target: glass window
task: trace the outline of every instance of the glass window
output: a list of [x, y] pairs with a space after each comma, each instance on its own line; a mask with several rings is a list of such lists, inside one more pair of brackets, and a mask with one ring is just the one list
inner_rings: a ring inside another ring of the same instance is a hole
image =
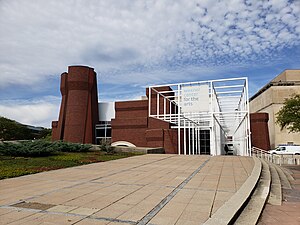
[[111, 127], [107, 127], [106, 133], [106, 137], [111, 137]]
[[205, 154], [210, 155], [210, 131], [208, 130], [200, 130], [200, 154]]
[[111, 126], [110, 122], [106, 121], [101, 121], [99, 125], [98, 123], [96, 126], [96, 140], [98, 144], [101, 143], [99, 144], [109, 141], [110, 143], [111, 135]]
[[96, 137], [105, 137], [105, 129], [103, 128], [99, 128], [101, 129], [96, 129]]

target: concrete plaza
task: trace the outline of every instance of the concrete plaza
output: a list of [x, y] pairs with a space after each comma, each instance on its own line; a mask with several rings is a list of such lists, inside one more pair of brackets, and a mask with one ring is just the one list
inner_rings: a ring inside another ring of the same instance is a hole
[[137, 156], [113, 161], [97, 163], [20, 177], [0, 181], [0, 224], [86, 224], [186, 224], [202, 224], [239, 189], [252, 172], [254, 162], [251, 157], [223, 156], [185, 156], [156, 154]]

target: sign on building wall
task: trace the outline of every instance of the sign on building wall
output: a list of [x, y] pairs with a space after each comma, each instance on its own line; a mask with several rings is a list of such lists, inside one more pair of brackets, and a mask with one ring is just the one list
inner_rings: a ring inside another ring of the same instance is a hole
[[195, 112], [205, 112], [209, 111], [209, 86], [207, 85], [197, 85], [193, 86], [183, 86], [182, 89], [182, 100], [181, 102], [182, 112], [186, 113]]

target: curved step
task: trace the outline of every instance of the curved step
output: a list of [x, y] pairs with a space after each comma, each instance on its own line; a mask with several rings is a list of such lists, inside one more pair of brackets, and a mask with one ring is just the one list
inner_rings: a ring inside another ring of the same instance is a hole
[[287, 189], [292, 189], [289, 181], [286, 175], [283, 171], [280, 166], [274, 164], [274, 166], [276, 169], [278, 173], [281, 183], [281, 187]]
[[283, 167], [281, 168], [286, 172], [290, 174], [294, 174], [293, 173], [290, 169]]
[[272, 205], [281, 205], [282, 199], [282, 194], [281, 183], [280, 178], [276, 169], [274, 165], [274, 164], [269, 162], [268, 164], [269, 164], [271, 175], [271, 187], [270, 194], [268, 199], [268, 203]]
[[255, 163], [251, 174], [248, 178], [236, 193], [224, 204], [212, 215], [212, 217], [207, 220], [204, 224], [209, 225], [226, 225], [232, 223], [236, 216], [244, 205], [245, 205], [247, 201], [250, 197], [259, 179], [261, 172], [262, 168], [262, 164], [260, 160], [256, 157], [252, 157]]
[[234, 224], [239, 225], [244, 225], [248, 224], [251, 225], [255, 225], [257, 222], [263, 210], [265, 204], [267, 200], [269, 194], [271, 181], [271, 176], [269, 166], [264, 160], [260, 159], [262, 163], [262, 170], [261, 175], [256, 188], [250, 199], [248, 203], [237, 219]]
[[281, 168], [287, 177], [289, 181], [291, 181], [295, 180], [293, 176], [290, 174], [293, 174], [289, 169], [282, 167]]

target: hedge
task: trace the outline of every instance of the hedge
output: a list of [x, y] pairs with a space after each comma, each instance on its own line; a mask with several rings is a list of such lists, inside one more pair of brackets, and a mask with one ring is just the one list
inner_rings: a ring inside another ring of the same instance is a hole
[[90, 145], [78, 144], [62, 142], [51, 142], [40, 140], [36, 140], [38, 141], [25, 141], [17, 143], [15, 143], [3, 142], [0, 146], [0, 155], [13, 156], [32, 157], [36, 157], [47, 156], [55, 154], [59, 152], [88, 152], [91, 146]]

